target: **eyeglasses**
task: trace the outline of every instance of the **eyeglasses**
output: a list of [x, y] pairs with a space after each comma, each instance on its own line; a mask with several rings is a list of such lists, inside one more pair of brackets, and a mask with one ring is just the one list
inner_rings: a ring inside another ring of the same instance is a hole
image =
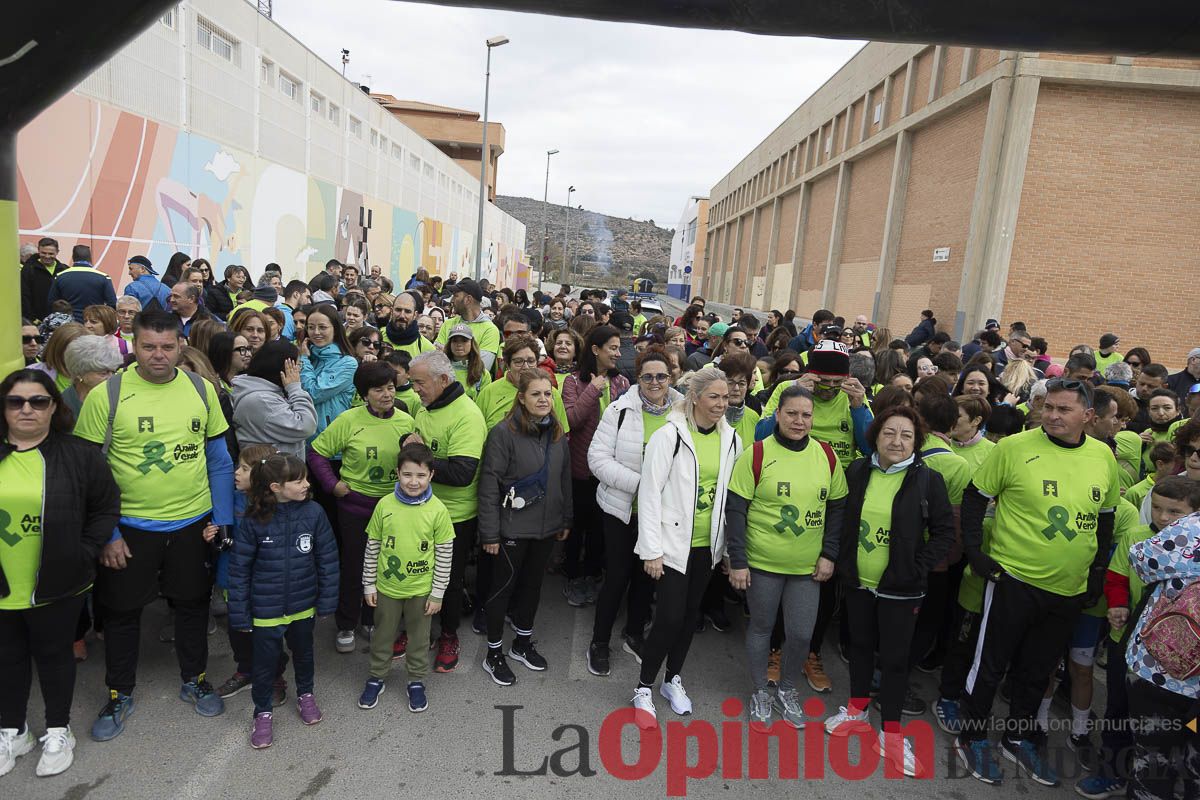
[[1136, 360], [1126, 360], [1126, 362], [1129, 366], [1134, 368], [1138, 368], [1142, 366], [1140, 361], [1135, 359]]
[[581, 314], [590, 316], [594, 316], [594, 310], [590, 308], [585, 309], [581, 309], [580, 312]]
[[390, 309], [392, 307], [383, 303], [374, 305], [374, 312], [378, 313], [384, 310]]
[[22, 344], [29, 344], [36, 343], [41, 344], [45, 341], [43, 336], [39, 335], [22, 335]]
[[20, 411], [27, 404], [37, 411], [43, 411], [48, 409], [52, 402], [52, 398], [47, 395], [36, 395], [28, 397], [10, 395], [5, 398], [5, 406], [7, 410], [14, 411]]
[[242, 355], [249, 355], [252, 353], [252, 349], [248, 346], [242, 346], [233, 348], [235, 352], [236, 352]]
[[733, 338], [728, 341], [729, 345], [741, 347], [748, 347], [748, 339], [744, 338]]
[[201, 273], [206, 274], [210, 274], [211, 270], [208, 268], [198, 268]]
[[371, 349], [377, 349], [381, 348], [382, 344], [381, 340], [377, 339], [363, 339], [359, 341], [359, 344]]
[[527, 368], [536, 366], [537, 362], [535, 358], [518, 358], [510, 361], [509, 364], [511, 368], [516, 369]]
[[1066, 379], [1056, 378], [1047, 382], [1046, 386], [1047, 392], [1064, 391], [1071, 391], [1077, 393], [1084, 402], [1086, 408], [1092, 408], [1092, 393], [1090, 385], [1087, 382], [1073, 379]]
[[749, 385], [748, 381], [744, 380], [732, 380], [727, 382], [730, 388], [741, 389], [746, 389]]
[[670, 379], [670, 375], [662, 373], [658, 373], [654, 374], [641, 374], [638, 379], [640, 383], [652, 384], [657, 383], [667, 383]]

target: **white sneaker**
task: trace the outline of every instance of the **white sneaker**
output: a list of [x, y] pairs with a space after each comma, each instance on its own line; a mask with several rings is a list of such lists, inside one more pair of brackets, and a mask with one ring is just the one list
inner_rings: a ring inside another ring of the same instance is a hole
[[838, 713], [826, 719], [824, 725], [826, 732], [830, 735], [845, 736], [854, 731], [863, 725], [869, 726], [869, 713], [865, 708], [860, 714], [854, 714], [849, 708], [842, 706]]
[[692, 703], [682, 684], [680, 676], [676, 675], [670, 682], [663, 682], [660, 687], [660, 694], [669, 701], [673, 711], [679, 715], [690, 715], [692, 711]]
[[42, 754], [36, 769], [36, 774], [40, 777], [46, 777], [60, 774], [69, 768], [73, 762], [73, 750], [75, 746], [75, 738], [69, 727], [62, 727], [48, 728], [46, 734], [39, 739], [43, 746]]
[[25, 732], [21, 732], [13, 728], [0, 728], [0, 776], [5, 775], [13, 769], [17, 758], [29, 752], [35, 747], [36, 741], [26, 724]]
[[352, 630], [339, 630], [336, 635], [335, 644], [335, 648], [338, 653], [345, 654], [354, 652], [355, 646], [355, 632]]
[[635, 690], [632, 700], [632, 705], [635, 710], [647, 713], [634, 715], [639, 727], [644, 730], [650, 730], [657, 727], [656, 712], [650, 688], [640, 687]]
[[[880, 756], [886, 758], [907, 777], [922, 777], [926, 774], [923, 766], [917, 759], [913, 751], [911, 741], [897, 732], [892, 734], [893, 740], [889, 751], [885, 731], [880, 731], [879, 736], [875, 744], [875, 750]], [[902, 744], [902, 748], [897, 746], [895, 739], [899, 739]]]
[[751, 726], [760, 731], [767, 731], [771, 726], [771, 720], [773, 713], [773, 705], [770, 696], [766, 690], [760, 690], [752, 694], [749, 714]]

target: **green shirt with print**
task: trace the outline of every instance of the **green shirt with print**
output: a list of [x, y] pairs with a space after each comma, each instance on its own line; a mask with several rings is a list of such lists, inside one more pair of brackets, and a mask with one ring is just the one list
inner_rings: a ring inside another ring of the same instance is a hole
[[25, 451], [13, 451], [0, 462], [0, 571], [8, 585], [8, 594], [0, 599], [0, 611], [22, 610], [32, 608], [41, 561], [42, 545], [42, 519], [45, 479], [45, 465], [43, 456], [36, 447]]
[[313, 451], [327, 458], [335, 458], [340, 452], [342, 459], [341, 480], [355, 492], [371, 497], [383, 497], [393, 491], [397, 478], [396, 468], [402, 440], [416, 429], [414, 418], [398, 409], [388, 418], [380, 418], [371, 413], [366, 405], [342, 412], [312, 443]]
[[[824, 441], [832, 447], [844, 469], [858, 456], [855, 441], [849, 396], [844, 391], [840, 391], [831, 399], [826, 401], [814, 396], [813, 423], [810, 435], [819, 441]], [[777, 410], [783, 391], [795, 382], [785, 382], [776, 387], [763, 409], [762, 416], [772, 415]]]
[[454, 533], [450, 515], [445, 505], [435, 496], [418, 505], [409, 505], [398, 500], [393, 492], [378, 503], [367, 525], [366, 532], [368, 540], [379, 541], [381, 546], [377, 562], [376, 587], [378, 593], [396, 600], [431, 595], [436, 546], [454, 540]]
[[[481, 389], [474, 401], [482, 413], [486, 427], [490, 430], [502, 421], [512, 409], [517, 399], [518, 388], [506, 377], [496, 379]], [[565, 408], [561, 396], [561, 390], [552, 390], [553, 400], [552, 409], [564, 431], [568, 433], [570, 429]]]
[[872, 589], [877, 588], [890, 560], [890, 534], [894, 501], [907, 473], [907, 469], [888, 473], [872, 466], [866, 489], [860, 518], [857, 554], [857, 565], [859, 585]]
[[951, 442], [950, 448], [953, 452], [963, 458], [967, 463], [972, 477], [989, 455], [995, 443], [986, 438], [980, 438], [975, 444], [964, 446]]
[[[487, 433], [482, 414], [477, 406], [466, 395], [461, 395], [448, 404], [432, 410], [422, 407], [415, 417], [416, 428], [425, 444], [430, 447], [437, 459], [444, 460], [459, 456], [481, 460]], [[470, 484], [465, 486], [452, 486], [437, 482], [436, 473], [432, 484], [434, 494], [444, 503], [452, 521], [456, 523], [472, 519], [477, 515], [477, 491], [479, 472], [478, 466]]]
[[698, 477], [697, 498], [691, 542], [691, 547], [711, 547], [711, 526], [720, 467], [720, 435], [715, 429], [707, 434], [692, 430], [691, 436], [698, 463]]
[[[193, 519], [212, 508], [206, 461], [206, 440], [225, 434], [228, 429], [215, 387], [204, 381], [208, 402], [207, 411], [190, 378], [179, 369], [171, 381], [158, 385], [144, 380], [133, 367], [122, 372], [119, 402], [114, 420], [112, 440], [107, 459], [121, 491], [121, 516], [160, 521]], [[88, 394], [81, 409], [74, 434], [99, 445], [105, 441], [109, 411], [108, 391], [102, 384]]]
[[835, 467], [831, 473], [829, 460], [819, 443], [811, 439], [803, 450], [797, 451], [785, 447], [772, 436], [762, 442], [762, 468], [756, 485], [753, 470], [753, 444], [747, 445], [733, 467], [729, 490], [749, 502], [746, 530], [746, 554], [749, 567], [773, 573], [789, 575], [808, 575], [813, 572], [822, 547], [827, 501], [843, 499], [848, 492], [844, 470]]
[[961, 505], [964, 490], [971, 481], [972, 471], [965, 459], [955, 453], [944, 440], [931, 434], [926, 437], [921, 447], [921, 455], [926, 464], [943, 477], [951, 505]]

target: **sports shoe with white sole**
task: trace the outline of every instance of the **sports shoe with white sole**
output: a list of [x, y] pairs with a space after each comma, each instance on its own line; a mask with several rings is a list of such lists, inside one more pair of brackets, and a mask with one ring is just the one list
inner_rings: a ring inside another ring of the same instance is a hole
[[881, 731], [874, 745], [876, 751], [882, 758], [886, 758], [892, 765], [906, 776], [916, 778], [925, 776], [925, 768], [916, 757], [910, 740], [903, 737], [898, 731], [891, 734]]
[[669, 701], [672, 709], [677, 715], [690, 715], [692, 711], [692, 703], [682, 684], [680, 675], [675, 675], [670, 682], [664, 681], [660, 687], [660, 694]]
[[632, 705], [636, 712], [645, 712], [640, 714], [635, 713], [635, 720], [639, 728], [645, 730], [650, 730], [657, 727], [657, 718], [651, 689], [647, 687], [637, 687], [632, 699]]
[[824, 725], [826, 731], [829, 735], [840, 736], [845, 736], [856, 730], [861, 730], [863, 726], [870, 726], [869, 714], [866, 709], [857, 714], [843, 705], [837, 714], [831, 716], [826, 719]]
[[60, 774], [68, 769], [73, 762], [73, 752], [75, 745], [75, 737], [68, 726], [48, 728], [46, 734], [38, 740], [42, 743], [42, 753], [36, 768], [36, 774], [40, 777], [47, 777]]
[[27, 726], [23, 732], [13, 728], [6, 728], [0, 729], [0, 777], [13, 770], [17, 758], [32, 751], [36, 745], [36, 740]]

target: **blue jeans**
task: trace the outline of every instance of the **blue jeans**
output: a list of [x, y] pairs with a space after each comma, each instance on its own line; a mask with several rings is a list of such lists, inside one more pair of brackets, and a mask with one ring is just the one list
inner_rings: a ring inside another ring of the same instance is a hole
[[292, 658], [297, 697], [313, 691], [315, 667], [313, 637], [315, 616], [285, 625], [253, 628], [253, 643], [252, 694], [255, 714], [272, 711], [272, 695], [285, 639]]

